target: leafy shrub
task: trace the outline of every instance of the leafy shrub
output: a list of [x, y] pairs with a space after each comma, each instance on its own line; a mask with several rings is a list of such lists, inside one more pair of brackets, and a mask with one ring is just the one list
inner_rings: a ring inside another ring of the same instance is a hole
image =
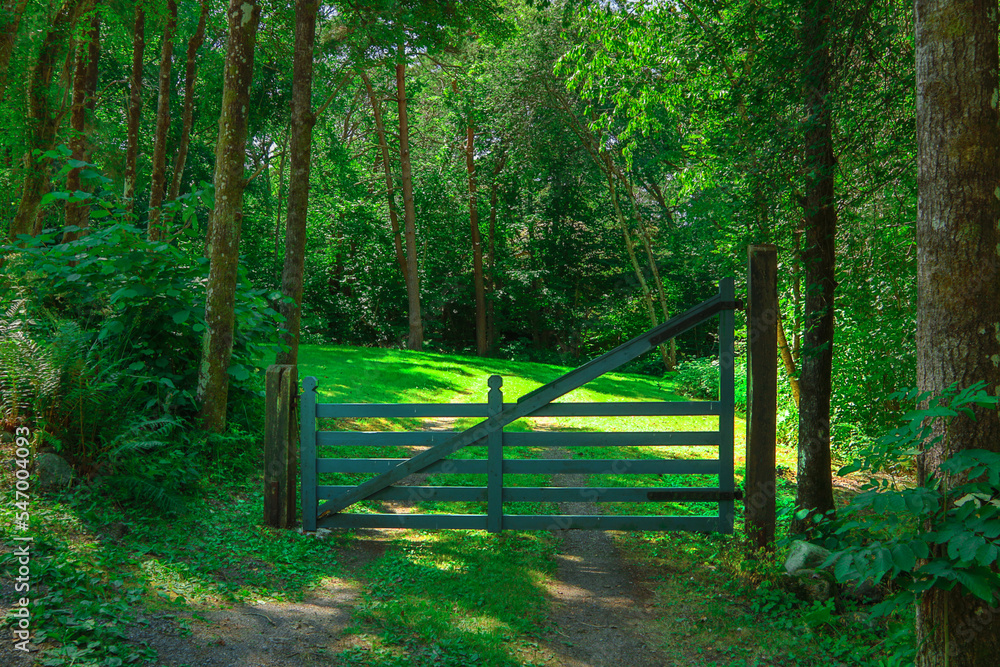
[[998, 399], [983, 392], [984, 382], [959, 391], [954, 385], [939, 397], [913, 390], [894, 394], [891, 398], [918, 404], [930, 399], [928, 407], [907, 413], [904, 425], [873, 444], [856, 462], [842, 469], [839, 473], [862, 472], [872, 477], [832, 523], [827, 545], [835, 551], [829, 560], [839, 581], [891, 581], [896, 593], [872, 608], [875, 615], [888, 615], [913, 604], [921, 593], [934, 589], [950, 590], [955, 588], [995, 605], [1000, 576], [994, 568], [1000, 554], [1000, 501], [995, 494], [1000, 485], [1000, 454], [980, 449], [963, 449], [941, 463], [923, 483], [913, 487], [902, 486], [894, 477], [875, 478], [877, 472], [892, 472], [907, 461], [931, 449], [942, 436], [933, 437], [935, 424], [962, 415], [973, 419], [973, 407], [996, 408]]
[[[50, 205], [61, 201], [91, 205], [91, 216], [99, 226], [79, 238], [65, 242], [64, 232], [76, 229], [48, 230], [36, 237], [21, 235], [15, 244], [0, 247], [0, 367], [0, 416], [5, 426], [33, 423], [41, 442], [66, 456], [81, 472], [103, 475], [125, 498], [144, 499], [163, 508], [177, 507], [177, 493], [198, 476], [198, 468], [183, 463], [189, 453], [211, 454], [211, 450], [190, 439], [187, 420], [195, 413], [197, 384], [204, 329], [205, 288], [209, 272], [209, 261], [202, 256], [202, 238], [186, 229], [172, 243], [148, 241], [143, 231], [127, 223], [127, 214], [109, 197], [56, 191], [45, 198]], [[254, 289], [241, 269], [236, 290], [231, 405], [239, 406], [246, 396], [259, 401], [261, 384], [254, 371], [260, 359], [280, 346], [276, 322], [280, 317], [268, 304], [263, 290]], [[257, 412], [243, 408], [247, 422], [258, 422]]]
[[[718, 358], [707, 357], [687, 360], [678, 363], [673, 378], [680, 392], [697, 399], [719, 400], [720, 374]], [[745, 411], [746, 407], [746, 365], [744, 359], [737, 357], [734, 379], [735, 385], [735, 398], [737, 409]]]

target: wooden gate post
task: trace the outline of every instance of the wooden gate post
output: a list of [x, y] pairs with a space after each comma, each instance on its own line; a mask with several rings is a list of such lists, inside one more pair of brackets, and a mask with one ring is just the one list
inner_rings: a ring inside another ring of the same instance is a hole
[[755, 548], [773, 549], [776, 518], [776, 487], [775, 464], [776, 429], [777, 355], [777, 325], [779, 314], [777, 296], [777, 247], [770, 244], [748, 246], [748, 296], [747, 319], [748, 347], [747, 376], [747, 415], [745, 501], [745, 531]]
[[298, 444], [297, 440], [298, 430], [296, 403], [298, 383], [296, 365], [271, 365], [266, 372], [264, 465], [264, 519], [266, 525], [278, 528], [290, 528], [296, 523], [296, 477]]
[[[487, 437], [487, 530], [491, 533], [498, 533], [502, 531], [503, 509], [503, 426], [489, 433]], [[500, 413], [503, 409], [502, 377], [498, 375], [488, 377], [488, 417], [492, 417]]]

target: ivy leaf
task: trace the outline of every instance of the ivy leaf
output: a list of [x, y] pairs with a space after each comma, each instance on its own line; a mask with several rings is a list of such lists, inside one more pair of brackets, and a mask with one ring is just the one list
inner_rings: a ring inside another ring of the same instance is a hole
[[175, 312], [172, 319], [177, 324], [181, 324], [187, 320], [190, 314], [190, 310], [180, 310]]

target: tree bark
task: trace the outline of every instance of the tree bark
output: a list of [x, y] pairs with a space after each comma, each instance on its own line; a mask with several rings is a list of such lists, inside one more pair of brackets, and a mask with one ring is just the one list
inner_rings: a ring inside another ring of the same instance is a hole
[[800, 399], [800, 387], [799, 382], [796, 376], [797, 371], [795, 362], [792, 356], [780, 316], [777, 321], [777, 340], [779, 350], [790, 386], [794, 403], [797, 409], [799, 407]]
[[471, 121], [467, 125], [466, 161], [469, 193], [469, 210], [473, 256], [473, 268], [474, 288], [476, 307], [476, 339], [477, 355], [484, 356], [487, 352], [487, 330], [482, 243], [479, 225], [474, 153], [474, 127]]
[[803, 533], [814, 525], [810, 517], [834, 510], [830, 433], [830, 407], [834, 325], [835, 255], [836, 210], [834, 196], [835, 163], [833, 149], [829, 79], [831, 66], [828, 33], [828, 25], [832, 16], [831, 0], [806, 0], [803, 9], [802, 39], [804, 52], [805, 142], [804, 169], [806, 173], [805, 182], [804, 213], [806, 224], [806, 246], [803, 258], [806, 288], [805, 309], [805, 326], [800, 383], [798, 464], [796, 506], [810, 511], [807, 517], [793, 520], [792, 530]]
[[235, 293], [238, 276], [238, 256], [242, 210], [250, 86], [253, 72], [254, 53], [261, 6], [241, 0], [231, 0], [228, 9], [228, 31], [218, 138], [216, 146], [214, 179], [215, 205], [208, 222], [206, 254], [211, 262], [206, 294], [206, 324], [197, 393], [202, 428], [221, 433], [225, 428], [229, 382], [228, 371], [233, 346]]
[[498, 177], [506, 163], [506, 155], [502, 155], [493, 172], [491, 184], [489, 223], [487, 251], [487, 264], [488, 268], [487, 285], [491, 297], [487, 302], [487, 347], [488, 351], [494, 348], [499, 337], [499, 333], [496, 321], [494, 300], [500, 286], [496, 263], [496, 253], [498, 185]]
[[123, 200], [126, 209], [130, 214], [134, 209], [134, 197], [137, 175], [137, 158], [142, 105], [142, 80], [145, 43], [145, 13], [141, 1], [136, 4], [133, 29], [133, 39], [132, 62], [130, 81], [130, 96], [127, 120], [127, 139], [124, 178]]
[[[955, 382], [962, 388], [983, 380], [992, 395], [1000, 392], [1000, 233], [1000, 202], [995, 194], [1000, 178], [1000, 131], [998, 127], [998, 21], [996, 4], [981, 0], [959, 3], [942, 0], [916, 0], [916, 77], [917, 83], [918, 195], [917, 234], [918, 249], [917, 382], [921, 390], [939, 393]], [[993, 608], [955, 588], [951, 591], [932, 590], [922, 596], [917, 608], [917, 667], [983, 667], [995, 665], [1000, 651], [1000, 599]], [[956, 452], [970, 447], [1000, 452], [1000, 417], [996, 410], [977, 410], [976, 420], [960, 415], [934, 433], [941, 438], [917, 461], [920, 483]]]
[[[99, 73], [98, 66], [100, 51], [100, 16], [95, 12], [92, 18], [86, 42], [78, 47], [73, 86], [73, 103], [71, 113], [72, 136], [70, 142], [73, 160], [89, 161], [88, 122], [92, 117], [96, 104], [95, 97]], [[67, 203], [66, 212], [66, 225], [79, 227], [80, 231], [69, 231], [64, 234], [62, 242], [67, 243], [84, 234], [90, 223], [89, 213], [90, 207], [89, 202]], [[81, 168], [71, 169], [67, 176], [67, 190], [72, 192], [85, 190], [80, 177]]]
[[361, 77], [367, 92], [373, 113], [383, 169], [390, 225], [393, 236], [396, 259], [405, 283], [408, 295], [411, 290], [404, 251], [395, 202], [394, 183], [385, 128], [380, 105], [376, 97], [369, 77], [362, 70]]
[[404, 231], [406, 251], [406, 267], [408, 294], [409, 328], [407, 347], [412, 350], [421, 350], [423, 345], [423, 332], [420, 301], [419, 280], [415, 234], [415, 211], [413, 195], [406, 94], [405, 87], [406, 59], [405, 47], [401, 44], [398, 48], [398, 59], [396, 65], [396, 74], [401, 171], [404, 209]]
[[[633, 184], [630, 179], [626, 179], [620, 170], [615, 169], [620, 181], [626, 186], [633, 210], [633, 214], [638, 227], [638, 235], [643, 246], [651, 272], [664, 322], [670, 318], [663, 284], [652, 248], [652, 241], [647, 227], [639, 209], [638, 201]], [[676, 339], [672, 338], [665, 343], [666, 347], [665, 367], [668, 372], [673, 371], [676, 365]]]
[[48, 166], [50, 159], [33, 155], [33, 149], [47, 151], [53, 149], [55, 136], [61, 114], [53, 107], [51, 90], [55, 71], [72, 36], [73, 29], [86, 4], [80, 0], [66, 0], [53, 19], [40, 48], [38, 58], [31, 70], [28, 98], [28, 113], [27, 122], [28, 148], [23, 159], [24, 177], [18, 208], [9, 228], [9, 238], [13, 241], [19, 233], [37, 235], [36, 221], [44, 189], [48, 181]]
[[284, 195], [284, 176], [287, 158], [291, 120], [288, 125], [286, 126], [281, 149], [281, 157], [279, 163], [279, 175], [277, 193], [276, 218], [274, 244], [275, 248], [274, 257], [275, 274], [280, 282], [281, 273], [283, 269], [283, 255], [281, 242], [282, 238], [282, 219]]
[[3, 7], [3, 14], [8, 17], [6, 21], [0, 25], [0, 101], [4, 101], [7, 83], [9, 67], [20, 23], [27, 4], [27, 0], [8, 0]]
[[319, 0], [296, 0], [295, 11], [296, 18], [290, 139], [290, 164], [288, 206], [286, 218], [285, 256], [282, 277], [282, 294], [292, 303], [281, 302], [279, 312], [285, 317], [281, 337], [289, 350], [278, 353], [276, 364], [296, 365], [300, 331], [310, 171], [312, 131], [316, 119], [311, 109], [313, 62], [317, 15], [319, 8]]
[[[181, 135], [173, 167], [173, 171], [166, 201], [174, 201], [178, 198], [190, 144], [190, 137], [193, 125], [194, 91], [196, 81], [197, 63], [197, 53], [204, 41], [208, 11], [210, 7], [210, 0], [202, 0], [200, 16], [196, 31], [189, 40], [186, 53], [184, 101]], [[167, 214], [167, 218], [164, 222], [164, 227], [169, 227], [171, 214]]]
[[159, 241], [164, 236], [163, 221], [161, 208], [166, 188], [166, 161], [167, 137], [170, 127], [170, 99], [174, 33], [176, 29], [177, 7], [175, 0], [167, 0], [167, 15], [161, 45], [161, 57], [159, 73], [159, 86], [156, 127], [152, 160], [150, 195], [147, 235], [150, 241]]

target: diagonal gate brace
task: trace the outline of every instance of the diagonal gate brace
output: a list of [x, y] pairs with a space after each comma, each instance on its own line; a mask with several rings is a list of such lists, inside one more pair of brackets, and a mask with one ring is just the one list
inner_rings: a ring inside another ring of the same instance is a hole
[[479, 442], [492, 432], [496, 431], [521, 418], [526, 417], [563, 395], [638, 357], [660, 343], [678, 335], [721, 311], [741, 308], [740, 302], [724, 298], [721, 289], [720, 293], [679, 315], [520, 398], [516, 403], [484, 421], [404, 461], [390, 470], [360, 484], [344, 494], [320, 505], [318, 509], [319, 518], [336, 513], [443, 459], [462, 448]]

